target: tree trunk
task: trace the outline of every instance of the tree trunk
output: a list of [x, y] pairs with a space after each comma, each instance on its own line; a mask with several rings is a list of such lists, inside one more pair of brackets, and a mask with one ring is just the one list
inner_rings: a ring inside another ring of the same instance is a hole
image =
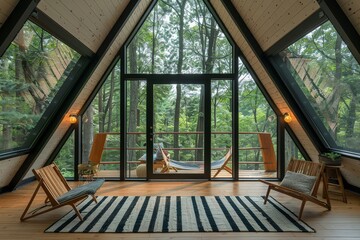
[[357, 96], [356, 92], [352, 91], [352, 96], [349, 107], [348, 114], [346, 121], [346, 139], [351, 139], [353, 138], [354, 130], [356, 119], [356, 102]]
[[93, 135], [94, 137], [93, 122], [93, 113], [94, 111], [92, 106], [90, 105], [83, 116], [83, 157], [82, 162], [84, 163], [88, 162], [88, 158], [89, 156], [92, 143]]
[[103, 103], [104, 105], [103, 98], [103, 89], [100, 89], [98, 93], [98, 104], [99, 120], [99, 132], [104, 132], [104, 110]]
[[[207, 46], [207, 57], [203, 65], [205, 68], [205, 73], [213, 73], [214, 61], [215, 60], [214, 55], [216, 51], [216, 40], [218, 36], [218, 32], [219, 32], [216, 28], [215, 23], [215, 19], [211, 18], [210, 28], [210, 32], [205, 30], [205, 36], [201, 37], [207, 39], [207, 43], [205, 47]], [[203, 161], [204, 133], [203, 135], [204, 129], [204, 96], [205, 98], [204, 90], [204, 86], [201, 86], [201, 90], [199, 106], [199, 113], [197, 127], [196, 131], [202, 133], [197, 135], [196, 143], [196, 147], [202, 149], [196, 151], [195, 158], [198, 161]], [[205, 16], [207, 11], [202, 11], [202, 18], [205, 22]]]
[[[184, 1], [177, 1], [178, 5], [180, 9], [179, 20], [179, 29], [178, 33], [179, 43], [179, 50], [178, 54], [179, 54], [177, 66], [177, 73], [180, 74], [182, 73], [183, 63], [184, 40], [184, 16], [185, 10], [186, 0]], [[177, 83], [176, 90], [175, 112], [174, 115], [174, 132], [179, 132], [180, 128], [179, 129], [180, 120], [179, 122], [180, 116], [180, 105], [182, 96], [181, 85]], [[174, 134], [174, 148], [179, 148], [179, 134]], [[174, 158], [176, 159], [180, 159], [179, 156], [179, 152], [178, 150], [174, 150]]]
[[[137, 119], [137, 115], [139, 92], [139, 81], [130, 81], [130, 91], [128, 92], [130, 100], [129, 106], [128, 117], [128, 126], [127, 131], [130, 132], [134, 132], [136, 131]], [[129, 53], [130, 61], [129, 65], [130, 69], [130, 73], [136, 73], [137, 71], [137, 63], [136, 42], [134, 41], [133, 43], [129, 45]], [[136, 147], [137, 140], [137, 136], [132, 134], [129, 134], [127, 138], [127, 147]], [[127, 161], [130, 161], [135, 160], [135, 156], [134, 151], [127, 151]]]
[[107, 130], [107, 132], [111, 132], [112, 121], [113, 107], [113, 96], [115, 85], [115, 68], [114, 68], [111, 73], [110, 86], [109, 97], [106, 108], [106, 112], [108, 117]]
[[[179, 134], [176, 133], [178, 133], [180, 129], [179, 128], [180, 110], [181, 92], [181, 85], [179, 84], [177, 84], [176, 89], [176, 97], [175, 106], [174, 125], [174, 133], [175, 131], [174, 138], [174, 148], [179, 148]], [[174, 159], [180, 159], [179, 156], [179, 152], [178, 150], [174, 150]]]

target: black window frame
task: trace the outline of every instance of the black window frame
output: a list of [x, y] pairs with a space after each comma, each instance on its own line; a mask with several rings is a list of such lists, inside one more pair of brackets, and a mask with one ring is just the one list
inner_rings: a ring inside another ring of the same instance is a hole
[[[319, 152], [334, 151], [354, 159], [360, 160], [360, 151], [357, 152], [346, 149], [340, 148], [328, 132], [303, 92], [297, 84], [295, 79], [292, 75], [290, 71], [285, 65], [281, 58], [280, 53], [318, 27], [329, 21], [337, 32], [341, 37], [344, 43], [348, 46], [349, 50], [360, 65], [360, 63], [357, 57], [359, 53], [356, 48], [352, 47], [354, 40], [351, 40], [348, 35], [344, 36], [344, 26], [338, 22], [332, 15], [328, 17], [329, 11], [324, 11], [320, 9], [311, 15], [300, 24], [272, 46], [265, 53], [271, 64], [279, 75], [280, 77], [281, 85], [284, 86], [283, 91], [288, 91], [293, 96], [294, 104], [297, 104], [299, 112], [301, 111], [300, 115], [307, 117], [298, 121], [307, 132], [311, 139], [317, 139], [321, 142], [315, 145]], [[310, 129], [305, 129], [304, 125], [312, 127]], [[343, 14], [340, 5], [338, 10]], [[341, 21], [344, 21], [343, 16]], [[354, 37], [355, 41], [358, 38]]]
[[[56, 93], [50, 104], [48, 106], [35, 126], [26, 137], [26, 139], [21, 146], [14, 148], [1, 150], [0, 155], [0, 161], [24, 155], [30, 153], [33, 149], [45, 135], [49, 135], [52, 134], [45, 130], [53, 121], [60, 122], [63, 116], [58, 116], [56, 113], [63, 108], [62, 103], [67, 99], [67, 93], [76, 85], [76, 81], [82, 74], [89, 63], [92, 56], [94, 56], [94, 52], [87, 47], [71, 34], [40, 10], [35, 7], [35, 9], [31, 11], [30, 15], [25, 18], [20, 19], [16, 24], [17, 28], [12, 30], [9, 34], [14, 35], [13, 39], [2, 42], [4, 44], [1, 46], [6, 52], [9, 47], [17, 35], [19, 30], [23, 28], [25, 24], [29, 21], [36, 25], [53, 36], [79, 54], [79, 58], [74, 65], [70, 64], [66, 67], [73, 66], [69, 74], [60, 88]], [[20, 11], [16, 8], [24, 8], [20, 3], [15, 7], [14, 11]], [[20, 14], [13, 11], [8, 18], [12, 15]], [[6, 21], [3, 26], [8, 23]], [[4, 32], [8, 29], [4, 28]]]

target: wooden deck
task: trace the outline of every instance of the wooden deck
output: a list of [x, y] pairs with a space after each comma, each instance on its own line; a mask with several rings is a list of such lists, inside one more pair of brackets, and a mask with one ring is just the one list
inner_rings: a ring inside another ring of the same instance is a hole
[[[360, 196], [351, 192], [347, 191], [348, 200], [348, 204], [343, 203], [338, 196], [332, 196], [332, 210], [328, 211], [311, 203], [307, 203], [304, 213], [303, 220], [311, 226], [316, 229], [316, 233], [290, 233], [285, 232], [273, 233], [259, 233], [241, 232], [237, 233], [227, 232], [218, 233], [214, 232], [210, 233], [151, 233], [117, 234], [107, 233], [103, 234], [95, 233], [88, 233], [84, 234], [80, 233], [44, 233], [45, 229], [69, 211], [71, 207], [64, 207], [54, 211], [39, 216], [24, 222], [20, 222], [20, 217], [32, 194], [36, 186], [36, 183], [31, 183], [11, 193], [0, 194], [0, 239], [30, 240], [45, 239], [57, 239], [68, 240], [79, 239], [125, 239], [129, 240], [152, 239], [171, 239], [175, 240], [186, 239], [206, 239], [210, 240], [215, 239], [264, 239], [270, 240], [287, 239], [306, 239], [310, 240], [331, 239], [335, 240], [344, 239], [360, 239]], [[235, 182], [229, 181], [157, 182], [128, 181], [126, 182], [106, 182], [99, 191], [99, 195], [106, 195], [110, 196], [121, 195], [145, 195], [160, 196], [173, 195], [177, 196], [206, 195], [246, 195], [253, 196], [264, 195], [266, 190], [266, 186], [258, 181]], [[298, 212], [300, 205], [299, 201], [282, 194], [274, 192], [272, 195], [274, 197], [293, 212]], [[40, 190], [40, 197], [35, 199], [35, 204], [42, 204], [45, 196]], [[82, 184], [77, 182], [71, 182], [72, 185]]]

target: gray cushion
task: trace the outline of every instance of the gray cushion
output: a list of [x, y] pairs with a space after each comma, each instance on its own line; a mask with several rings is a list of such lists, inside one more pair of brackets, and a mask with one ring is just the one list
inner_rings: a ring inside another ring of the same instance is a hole
[[154, 160], [162, 160], [163, 158], [162, 153], [160, 145], [157, 149]]
[[287, 171], [284, 178], [280, 184], [282, 186], [298, 191], [303, 193], [310, 194], [316, 179], [316, 176], [311, 176], [300, 173], [296, 173], [291, 171]]
[[101, 187], [105, 180], [103, 179], [98, 179], [96, 180], [91, 182], [77, 187], [72, 189], [68, 192], [57, 198], [57, 200], [59, 203], [63, 203], [69, 200], [71, 200], [78, 197], [86, 195], [94, 195], [99, 188]]

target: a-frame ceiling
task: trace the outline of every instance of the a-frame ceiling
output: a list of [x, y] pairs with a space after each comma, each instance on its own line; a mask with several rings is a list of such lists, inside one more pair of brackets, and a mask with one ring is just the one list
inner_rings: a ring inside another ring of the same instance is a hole
[[[260, 47], [261, 52], [265, 52], [311, 15], [320, 9], [318, 2], [313, 0], [211, 0], [209, 1], [236, 43], [255, 72], [269, 94], [281, 112], [292, 112], [288, 104], [264, 66], [259, 55], [250, 44], [224, 5], [223, 2], [231, 2]], [[38, 5], [38, 9], [44, 13], [81, 42], [96, 55], [104, 44], [111, 30], [132, 0], [41, 0]], [[62, 138], [71, 126], [66, 117], [71, 113], [78, 113], [89, 97], [126, 40], [152, 2], [151, 0], [141, 0], [131, 12], [121, 29], [107, 47], [102, 57], [95, 66], [88, 80], [66, 114], [50, 138], [34, 160], [34, 164], [30, 165], [29, 169], [41, 167], [47, 160]], [[0, 161], [0, 187], [18, 184], [12, 180], [22, 165], [28, 160], [28, 154]], [[317, 162], [318, 151], [301, 124], [295, 119], [289, 125], [311, 158]], [[360, 1], [337, 0], [338, 3], [358, 33], [360, 32]], [[360, 169], [360, 161], [344, 160], [345, 168], [343, 173], [349, 183], [358, 186], [360, 176], [355, 169]], [[15, 7], [20, 2], [17, 0], [1, 0], [0, 5], [0, 25], [2, 25]], [[23, 173], [20, 180], [28, 178], [32, 176], [31, 172]]]

